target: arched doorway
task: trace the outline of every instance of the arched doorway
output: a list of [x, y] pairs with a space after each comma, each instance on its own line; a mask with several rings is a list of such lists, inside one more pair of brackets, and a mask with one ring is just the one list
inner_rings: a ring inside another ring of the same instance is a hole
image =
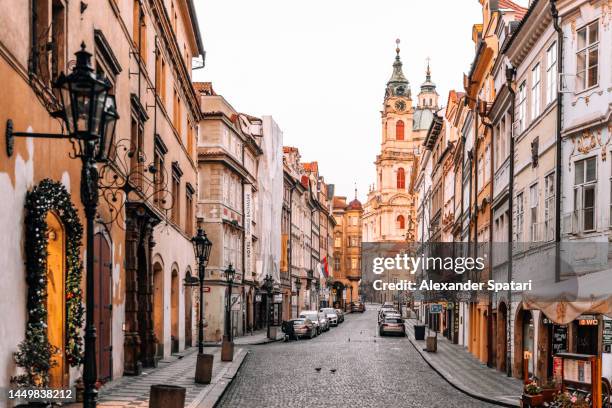
[[520, 378], [525, 378], [524, 367], [524, 356], [530, 356], [527, 368], [529, 377], [534, 374], [534, 361], [533, 356], [535, 331], [532, 313], [528, 310], [523, 309], [522, 306], [517, 310], [515, 322], [515, 339], [514, 344], [515, 348], [514, 359], [514, 365], [515, 377]]
[[338, 308], [344, 310], [345, 306], [344, 295], [345, 286], [342, 282], [338, 281], [337, 281], [333, 283], [332, 288], [333, 307]]
[[98, 375], [97, 375], [98, 381], [104, 382], [112, 379], [112, 270], [111, 249], [109, 243], [102, 233], [97, 233], [94, 237], [94, 281], [96, 284], [94, 314], [97, 337], [96, 358]]
[[497, 331], [496, 329], [497, 337], [496, 345], [497, 349], [497, 359], [496, 366], [498, 370], [503, 371], [507, 371], [507, 366], [506, 362], [507, 358], [507, 308], [505, 303], [501, 302], [498, 308], [497, 319]]
[[[185, 348], [193, 346], [193, 329], [192, 294], [192, 287], [187, 285], [184, 288], [184, 308], [185, 330]], [[187, 270], [185, 277], [185, 282], [191, 282], [191, 271]]]
[[171, 276], [171, 313], [170, 317], [171, 323], [171, 353], [178, 353], [179, 351], [179, 284], [178, 271], [173, 268]]
[[156, 357], [163, 358], [164, 352], [164, 337], [163, 333], [164, 329], [164, 316], [163, 309], [164, 311], [163, 278], [163, 266], [157, 261], [153, 266], [153, 329], [156, 340]]
[[65, 235], [62, 222], [54, 212], [48, 211], [46, 217], [48, 242], [47, 251], [47, 334], [49, 344], [57, 348], [60, 352], [51, 356], [52, 366], [49, 370], [49, 386], [53, 388], [60, 388], [68, 386], [68, 368], [65, 357], [65, 330], [66, 324], [65, 289]]

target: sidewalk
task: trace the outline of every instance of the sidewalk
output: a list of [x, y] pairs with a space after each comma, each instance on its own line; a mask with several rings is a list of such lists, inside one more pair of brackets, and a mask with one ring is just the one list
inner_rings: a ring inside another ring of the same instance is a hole
[[[168, 384], [185, 387], [186, 391], [185, 408], [212, 408], [232, 381], [249, 351], [236, 347], [233, 362], [220, 362], [220, 348], [206, 348], [205, 353], [214, 355], [212, 379], [211, 384], [197, 384], [194, 380], [197, 351], [197, 346], [182, 353], [173, 356], [169, 359], [161, 360], [156, 368], [146, 368], [140, 376], [124, 376], [106, 384], [100, 389], [98, 406], [106, 408], [148, 408], [150, 387], [155, 384]], [[80, 407], [82, 404], [71, 404], [67, 407]]]
[[416, 323], [416, 319], [406, 319], [408, 337], [412, 344], [428, 364], [449, 383], [461, 391], [475, 398], [498, 405], [513, 407], [520, 406], [520, 399], [522, 392], [522, 381], [509, 377], [505, 374], [490, 368], [480, 362], [461, 346], [452, 344], [449, 340], [439, 334], [437, 338], [437, 353], [429, 353], [424, 350], [426, 341], [418, 341], [414, 339], [414, 331], [413, 327]]
[[[285, 339], [280, 332], [276, 339], [269, 339], [267, 336], [267, 329], [264, 329], [253, 332], [252, 334], [248, 333], [242, 336], [238, 336], [234, 337], [233, 341], [236, 346], [242, 346], [257, 345], [269, 343]], [[215, 346], [220, 348], [221, 342], [204, 342], [207, 347]]]

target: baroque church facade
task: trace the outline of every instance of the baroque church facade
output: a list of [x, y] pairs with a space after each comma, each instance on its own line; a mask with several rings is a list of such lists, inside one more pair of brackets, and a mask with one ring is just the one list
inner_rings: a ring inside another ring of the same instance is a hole
[[431, 80], [431, 71], [428, 63], [425, 82], [421, 85], [415, 107], [413, 103], [410, 83], [404, 74], [400, 57], [399, 41], [398, 39], [392, 75], [387, 83], [381, 117], [382, 132], [381, 151], [376, 157], [376, 182], [370, 187], [362, 218], [363, 242], [383, 242], [414, 241], [416, 234], [417, 196], [410, 193], [410, 180], [418, 165], [420, 157], [424, 150], [422, 145], [432, 121], [434, 112], [438, 110], [438, 96], [435, 85]]

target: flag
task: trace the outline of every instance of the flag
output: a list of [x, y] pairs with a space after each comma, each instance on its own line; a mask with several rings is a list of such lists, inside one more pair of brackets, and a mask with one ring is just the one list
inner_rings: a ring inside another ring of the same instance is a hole
[[329, 276], [328, 265], [327, 257], [326, 255], [323, 259], [323, 271], [326, 278], [330, 277]]

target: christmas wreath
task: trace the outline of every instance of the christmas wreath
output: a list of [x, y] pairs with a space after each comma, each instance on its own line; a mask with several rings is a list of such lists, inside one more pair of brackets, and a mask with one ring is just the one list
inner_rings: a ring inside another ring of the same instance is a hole
[[47, 258], [48, 235], [46, 218], [49, 211], [53, 211], [62, 222], [65, 233], [65, 255], [66, 275], [65, 290], [66, 324], [65, 354], [67, 362], [72, 366], [80, 366], [83, 356], [83, 346], [80, 332], [83, 324], [83, 312], [81, 282], [83, 268], [80, 256], [80, 251], [83, 229], [76, 209], [72, 203], [68, 192], [62, 184], [45, 178], [40, 184], [27, 194], [25, 205], [25, 229], [26, 279], [28, 286], [28, 297], [27, 304], [28, 316], [25, 338], [18, 346], [18, 351], [14, 354], [16, 365], [24, 368], [25, 373], [12, 378], [12, 382], [20, 386], [29, 386], [44, 387], [49, 385], [49, 370], [53, 365], [52, 356], [60, 351], [49, 343], [47, 335]]

